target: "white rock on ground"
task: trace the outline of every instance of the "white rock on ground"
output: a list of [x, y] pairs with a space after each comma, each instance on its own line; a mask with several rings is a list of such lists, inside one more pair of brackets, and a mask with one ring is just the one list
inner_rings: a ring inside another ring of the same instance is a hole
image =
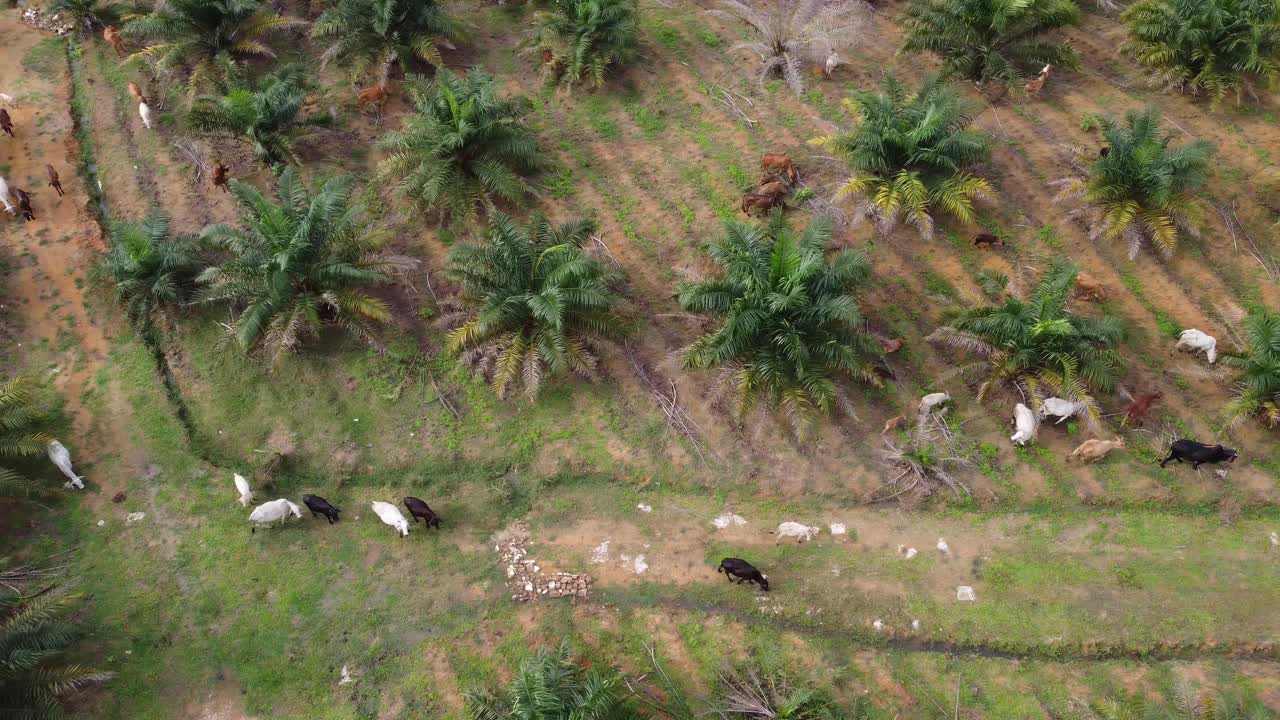
[[731, 512], [727, 512], [718, 516], [711, 521], [714, 526], [719, 529], [725, 529], [731, 526], [743, 526], [748, 523], [743, 517]]
[[877, 631], [881, 631], [883, 628], [883, 623], [880, 619], [876, 619], [872, 624], [874, 629]]
[[635, 556], [633, 563], [633, 570], [636, 575], [641, 575], [645, 573], [649, 567], [643, 554]]
[[913, 619], [911, 625], [913, 630], [919, 630], [920, 628], [920, 621], [917, 619]]
[[339, 685], [345, 685], [354, 682], [346, 665], [343, 665], [341, 669]]
[[847, 535], [847, 526], [843, 523], [831, 523], [829, 527], [830, 532], [833, 536], [840, 535]]
[[1269, 536], [1270, 542], [1273, 547], [1280, 546], [1280, 534], [1274, 531], [1272, 531]]
[[970, 586], [962, 586], [957, 586], [957, 600], [960, 601], [971, 602], [976, 601], [976, 595], [974, 589]]
[[950, 548], [948, 544], [941, 536], [938, 540], [936, 547], [940, 552], [945, 555], [950, 555]]
[[594, 548], [591, 557], [591, 563], [600, 564], [607, 562], [610, 556], [609, 549], [610, 541], [605, 541]]
[[897, 549], [898, 553], [906, 559], [912, 559], [919, 553], [915, 548], [902, 545], [898, 545]]
[[142, 512], [134, 512], [128, 514], [126, 518], [126, 522], [130, 524], [141, 520], [146, 517], [146, 513]]
[[652, 506], [644, 503], [640, 503], [636, 506], [638, 510], [644, 513], [648, 513], [652, 512]]

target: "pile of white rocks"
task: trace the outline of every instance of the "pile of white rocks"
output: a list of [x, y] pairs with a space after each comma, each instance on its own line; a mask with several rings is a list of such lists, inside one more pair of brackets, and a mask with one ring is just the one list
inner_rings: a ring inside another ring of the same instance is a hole
[[40, 8], [29, 7], [23, 11], [21, 18], [22, 22], [33, 27], [60, 35], [65, 35], [74, 29], [73, 25], [63, 19], [59, 13], [47, 14]]
[[541, 598], [570, 597], [575, 600], [589, 598], [593, 578], [586, 574], [559, 572], [545, 574], [537, 561], [529, 556], [527, 528], [518, 527], [495, 545], [495, 550], [506, 567], [507, 584], [513, 592], [512, 599], [519, 602], [526, 602]]

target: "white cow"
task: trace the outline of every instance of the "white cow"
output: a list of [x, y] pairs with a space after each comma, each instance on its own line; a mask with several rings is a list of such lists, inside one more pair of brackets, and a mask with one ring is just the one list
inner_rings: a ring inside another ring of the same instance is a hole
[[247, 507], [253, 500], [253, 494], [248, 482], [244, 477], [237, 473], [233, 475], [233, 482], [240, 496], [239, 501], [243, 506]]
[[798, 544], [810, 540], [820, 533], [820, 528], [815, 526], [809, 526], [797, 522], [787, 521], [780, 524], [775, 532], [776, 538], [775, 544], [779, 543], [785, 538], [796, 537]]
[[384, 523], [394, 528], [400, 533], [402, 537], [406, 537], [409, 533], [409, 524], [400, 511], [398, 507], [392, 504], [380, 501], [374, 501], [372, 504], [372, 509]]
[[74, 473], [69, 452], [60, 442], [53, 440], [47, 445], [47, 454], [50, 459], [70, 480], [63, 485], [67, 489], [84, 489], [82, 478]]
[[1015, 445], [1023, 446], [1034, 440], [1038, 425], [1035, 415], [1026, 405], [1019, 403], [1015, 407], [1014, 421], [1017, 432], [1010, 438]]
[[0, 93], [0, 103], [9, 107], [16, 108], [17, 106], [17, 102], [15, 98], [11, 95], [6, 93]]
[[1186, 348], [1194, 352], [1205, 352], [1209, 364], [1214, 364], [1216, 360], [1216, 338], [1197, 329], [1187, 329], [1181, 332], [1175, 349], [1181, 349]]
[[920, 406], [920, 411], [925, 413], [932, 411], [937, 406], [950, 401], [952, 396], [945, 392], [938, 392], [924, 396], [921, 401]]
[[153, 115], [151, 108], [144, 102], [140, 102], [138, 106], [138, 111], [146, 129], [152, 129]]
[[1075, 402], [1055, 397], [1044, 400], [1040, 409], [1040, 420], [1050, 416], [1055, 416], [1059, 418], [1054, 424], [1059, 424], [1065, 420], [1075, 415], [1085, 408], [1084, 402]]
[[261, 504], [254, 509], [248, 519], [255, 525], [250, 532], [256, 532], [257, 525], [270, 525], [277, 522], [283, 525], [290, 515], [302, 519], [302, 512], [299, 506], [286, 499], [281, 498]]
[[5, 210], [12, 215], [16, 215], [16, 211], [10, 200], [10, 192], [6, 180], [2, 177], [0, 177], [0, 199], [3, 203]]

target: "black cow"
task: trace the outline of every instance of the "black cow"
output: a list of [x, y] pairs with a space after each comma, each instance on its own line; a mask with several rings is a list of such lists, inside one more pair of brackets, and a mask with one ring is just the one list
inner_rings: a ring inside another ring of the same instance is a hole
[[419, 518], [423, 519], [426, 525], [432, 528], [439, 529], [440, 525], [440, 517], [423, 501], [414, 497], [407, 497], [402, 501], [413, 517], [414, 522], [417, 522]]
[[327, 517], [329, 523], [331, 524], [339, 521], [340, 508], [336, 508], [325, 499], [319, 496], [307, 494], [303, 496], [304, 503], [311, 512], [313, 516], [322, 515]]
[[1168, 461], [1175, 460], [1181, 464], [1184, 461], [1192, 462], [1194, 469], [1205, 463], [1234, 462], [1237, 456], [1236, 450], [1219, 445], [1208, 445], [1186, 439], [1179, 439], [1172, 443], [1169, 451], [1169, 455], [1160, 462], [1162, 469]]
[[741, 584], [746, 581], [751, 581], [757, 583], [763, 591], [769, 592], [769, 583], [767, 577], [756, 568], [746, 561], [738, 558], [724, 558], [716, 571], [724, 573], [731, 583], [737, 576], [737, 584]]
[[19, 212], [25, 220], [31, 221], [36, 220], [30, 202], [30, 196], [26, 191], [16, 188], [11, 189], [13, 194], [17, 199]]

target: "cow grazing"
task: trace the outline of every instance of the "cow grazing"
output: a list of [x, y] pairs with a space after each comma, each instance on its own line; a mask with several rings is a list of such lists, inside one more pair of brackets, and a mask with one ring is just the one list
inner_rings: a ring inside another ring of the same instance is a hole
[[1019, 403], [1015, 407], [1013, 422], [1016, 430], [1015, 434], [1010, 438], [1013, 443], [1020, 446], [1024, 446], [1034, 440], [1038, 427], [1038, 423], [1035, 414], [1025, 404]]
[[1075, 295], [1082, 300], [1097, 302], [1105, 301], [1107, 296], [1106, 288], [1099, 281], [1082, 272], [1077, 275], [1075, 286]]
[[950, 401], [951, 399], [950, 395], [945, 392], [939, 392], [926, 395], [922, 398], [919, 408], [921, 412], [930, 412], [937, 406]]
[[49, 181], [48, 185], [56, 190], [59, 196], [63, 196], [65, 194], [61, 185], [59, 175], [52, 165], [46, 164], [46, 171]]
[[975, 247], [993, 247], [997, 246], [1001, 247], [1005, 246], [1004, 240], [995, 234], [987, 233], [979, 233], [973, 239], [971, 244]]
[[142, 92], [139, 86], [134, 82], [130, 81], [127, 87], [129, 93], [135, 102], [140, 103], [147, 103], [147, 98]]
[[1181, 332], [1178, 341], [1174, 348], [1179, 350], [1187, 349], [1193, 352], [1205, 352], [1209, 364], [1214, 364], [1216, 360], [1216, 338], [1197, 329], [1188, 329]]
[[8, 107], [17, 107], [17, 102], [15, 98], [11, 95], [6, 93], [0, 93], [0, 103]]
[[10, 199], [10, 191], [6, 180], [0, 175], [0, 202], [3, 202], [5, 211], [12, 215], [16, 215], [16, 210]]
[[1180, 464], [1186, 461], [1191, 462], [1197, 470], [1201, 464], [1208, 463], [1212, 464], [1225, 461], [1232, 464], [1237, 457], [1236, 450], [1219, 445], [1206, 445], [1193, 440], [1185, 439], [1179, 439], [1172, 443], [1168, 456], [1159, 462], [1162, 469], [1170, 460], [1175, 460]]
[[300, 507], [288, 500], [282, 498], [261, 504], [254, 509], [249, 518], [252, 524], [251, 533], [255, 532], [258, 526], [268, 526], [277, 522], [283, 525], [290, 515], [302, 519], [302, 512]]
[[382, 85], [375, 86], [358, 90], [357, 95], [358, 108], [362, 113], [368, 105], [372, 105], [380, 112], [389, 96], [386, 87]]
[[246, 507], [253, 501], [253, 494], [247, 479], [238, 473], [233, 475], [233, 482], [239, 495], [239, 502]]
[[824, 75], [828, 77], [831, 75], [835, 68], [841, 64], [839, 54], [833, 51], [827, 57], [824, 63], [823, 68]]
[[1139, 394], [1130, 404], [1126, 410], [1125, 424], [1131, 421], [1140, 426], [1146, 415], [1152, 406], [1154, 401], [1162, 397], [1162, 393], [1158, 391], [1156, 392]]
[[229, 169], [219, 161], [211, 176], [211, 181], [214, 186], [221, 189], [224, 193], [228, 191], [229, 173]]
[[774, 180], [762, 183], [756, 189], [754, 193], [764, 195], [776, 195], [781, 196], [786, 194], [787, 188], [783, 182]]
[[898, 352], [903, 346], [904, 342], [902, 338], [894, 338], [889, 340], [879, 339], [878, 341], [883, 354], [892, 354]]
[[414, 523], [421, 518], [428, 527], [439, 529], [440, 525], [440, 517], [428, 506], [426, 502], [414, 497], [405, 497], [403, 502], [413, 518]]
[[767, 576], [762, 573], [747, 561], [736, 558], [724, 558], [716, 570], [725, 574], [727, 579], [732, 583], [736, 577], [738, 585], [748, 581], [758, 584], [763, 591], [768, 592], [770, 588]]
[[402, 537], [406, 537], [409, 533], [409, 524], [397, 507], [392, 504], [380, 501], [374, 501], [371, 506], [382, 522], [394, 528]]
[[35, 217], [30, 202], [30, 195], [25, 191], [16, 187], [11, 190], [18, 201], [18, 208], [19, 212], [25, 220], [34, 221]]
[[1085, 408], [1085, 404], [1077, 401], [1071, 401], [1060, 398], [1048, 398], [1041, 403], [1040, 412], [1040, 420], [1053, 416], [1059, 418], [1054, 424], [1060, 424], [1065, 420], [1075, 415]]
[[794, 184], [798, 181], [798, 172], [789, 156], [783, 153], [767, 153], [762, 156], [761, 163], [762, 172], [766, 178], [771, 177], [785, 177], [789, 183]]
[[808, 526], [797, 522], [788, 521], [780, 523], [774, 533], [776, 536], [775, 544], [779, 543], [785, 538], [795, 537], [798, 544], [808, 541], [820, 533], [820, 528], [815, 526]]
[[103, 31], [103, 38], [106, 43], [115, 50], [118, 56], [124, 56], [123, 39], [118, 30], [114, 25], [107, 25]]
[[1126, 446], [1123, 438], [1118, 437], [1114, 440], [1090, 439], [1078, 446], [1067, 458], [1068, 462], [1075, 462], [1090, 463], [1102, 458], [1113, 449], [1122, 449]]
[[773, 208], [784, 204], [782, 195], [764, 194], [749, 192], [743, 196], [740, 208], [742, 212], [750, 216], [753, 210], [760, 210], [762, 214]]
[[46, 450], [49, 458], [69, 480], [63, 486], [67, 489], [84, 489], [82, 478], [75, 473], [72, 464], [70, 454], [66, 447], [56, 440], [48, 442]]
[[12, 137], [16, 137], [12, 125], [12, 120], [8, 112], [0, 107], [0, 129]]
[[149, 105], [144, 102], [140, 102], [138, 106], [138, 111], [145, 128], [150, 129], [152, 128], [153, 120], [153, 113]]
[[882, 430], [881, 435], [882, 437], [890, 432], [894, 432], [906, 424], [906, 417], [902, 415], [898, 415], [891, 418], [886, 421]]
[[1052, 70], [1052, 66], [1047, 63], [1037, 76], [1037, 77], [1028, 82], [1024, 85], [1024, 89], [1028, 96], [1037, 99], [1041, 91]]
[[304, 504], [312, 514], [313, 518], [318, 515], [322, 515], [326, 517], [330, 525], [340, 520], [339, 515], [341, 509], [334, 506], [325, 499], [316, 495], [307, 494], [303, 496]]

